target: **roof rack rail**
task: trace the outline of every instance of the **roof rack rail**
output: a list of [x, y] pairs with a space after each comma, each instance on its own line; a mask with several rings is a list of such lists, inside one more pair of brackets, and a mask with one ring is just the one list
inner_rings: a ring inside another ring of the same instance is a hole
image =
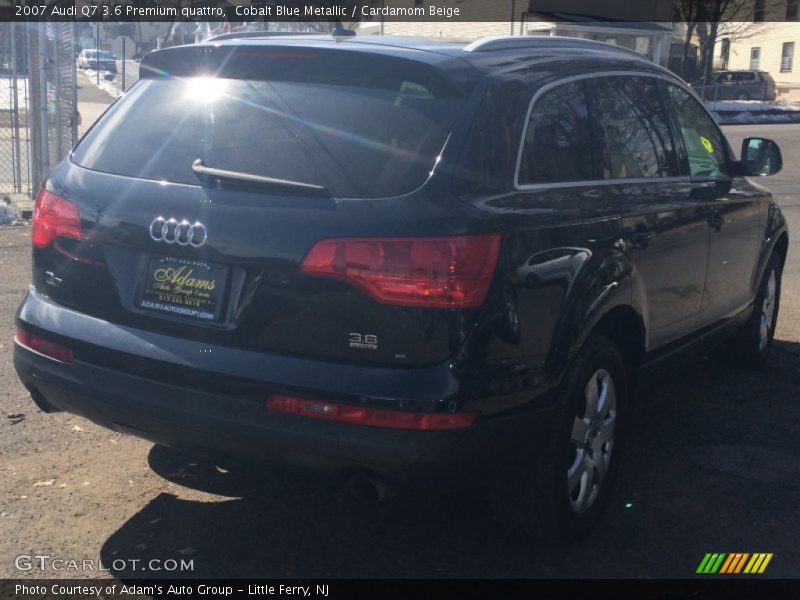
[[234, 39], [257, 38], [282, 37], [295, 36], [305, 36], [328, 35], [322, 32], [289, 32], [267, 31], [241, 31], [239, 32], [232, 32], [220, 34], [207, 39], [206, 42], [222, 41]]
[[532, 48], [530, 49], [557, 48], [567, 46], [579, 47], [589, 49], [630, 54], [645, 59], [642, 55], [629, 48], [582, 38], [562, 36], [541, 36], [519, 35], [517, 36], [487, 36], [464, 47], [464, 51], [471, 52], [486, 52]]

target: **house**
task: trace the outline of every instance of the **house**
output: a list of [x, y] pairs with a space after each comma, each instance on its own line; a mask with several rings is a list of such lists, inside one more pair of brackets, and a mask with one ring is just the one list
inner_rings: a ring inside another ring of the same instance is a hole
[[[725, 27], [721, 27], [715, 50], [715, 67], [719, 70], [758, 70], [768, 72], [776, 82], [778, 99], [788, 101], [800, 101], [800, 68], [798, 52], [800, 48], [800, 21], [798, 21], [798, 0], [757, 0], [755, 4], [764, 10], [754, 15], [754, 21], [728, 23]], [[776, 20], [782, 16], [786, 18], [783, 23]]]

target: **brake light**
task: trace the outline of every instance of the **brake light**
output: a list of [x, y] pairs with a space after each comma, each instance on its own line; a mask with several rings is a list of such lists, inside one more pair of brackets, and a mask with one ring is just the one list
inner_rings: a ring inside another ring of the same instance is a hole
[[335, 277], [357, 286], [375, 299], [387, 304], [431, 308], [472, 308], [481, 306], [485, 300], [497, 265], [501, 238], [500, 234], [419, 238], [346, 238], [322, 240], [313, 246], [302, 263], [301, 272], [305, 274]]
[[408, 430], [431, 431], [462, 429], [468, 427], [474, 423], [478, 416], [478, 412], [422, 413], [377, 409], [362, 406], [342, 404], [282, 395], [270, 395], [265, 402], [266, 408], [274, 411], [320, 419], [377, 427]]
[[23, 346], [46, 356], [60, 361], [69, 364], [73, 363], [73, 350], [55, 342], [50, 341], [22, 330], [18, 329], [16, 335], [16, 341]]
[[42, 188], [37, 197], [32, 222], [32, 242], [34, 246], [41, 248], [49, 246], [56, 238], [61, 237], [76, 239], [82, 239], [83, 235], [80, 220], [79, 211], [77, 205]]

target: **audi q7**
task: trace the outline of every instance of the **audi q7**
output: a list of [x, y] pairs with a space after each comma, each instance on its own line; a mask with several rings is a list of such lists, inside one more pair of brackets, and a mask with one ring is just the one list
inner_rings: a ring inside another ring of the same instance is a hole
[[160, 50], [143, 58], [140, 81], [107, 111], [52, 173], [38, 196], [32, 228], [33, 281], [17, 315], [15, 369], [41, 409], [71, 411], [114, 429], [197, 454], [242, 457], [315, 469], [382, 494], [416, 487], [446, 487], [467, 481], [492, 484], [500, 515], [520, 533], [564, 540], [581, 536], [599, 517], [619, 465], [635, 385], [668, 359], [730, 340], [741, 364], [763, 365], [773, 340], [788, 236], [781, 210], [756, 179], [781, 169], [780, 151], [769, 139], [747, 138], [738, 160], [709, 112], [682, 80], [633, 52], [597, 42], [559, 38], [489, 38], [471, 44], [390, 38], [234, 38]]

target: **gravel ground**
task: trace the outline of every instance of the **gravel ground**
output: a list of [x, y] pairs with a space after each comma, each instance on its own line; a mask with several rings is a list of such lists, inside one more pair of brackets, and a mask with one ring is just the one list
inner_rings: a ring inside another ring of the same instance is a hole
[[[633, 577], [691, 577], [705, 552], [775, 552], [765, 577], [800, 576], [800, 521], [796, 518], [800, 497], [800, 348], [797, 252], [791, 248], [775, 350], [765, 372], [744, 373], [710, 360], [685, 368], [640, 397], [632, 412], [630, 441], [621, 476], [604, 521], [588, 539], [564, 555], [543, 547], [514, 545], [488, 518], [488, 501], [482, 492], [458, 492], [442, 498], [411, 498], [368, 509], [350, 504], [339, 491], [322, 482], [227, 464], [226, 469], [106, 430], [69, 414], [44, 415], [35, 407], [14, 374], [11, 354], [14, 314], [29, 280], [29, 228], [0, 226], [0, 531], [0, 577], [166, 576], [165, 571], [141, 570], [146, 563], [121, 565], [118, 559], [181, 559], [193, 561], [193, 570], [175, 575], [197, 577]], [[769, 182], [799, 232], [796, 149], [800, 152], [800, 125], [763, 130], [781, 143], [785, 157], [785, 173]], [[27, 554], [45, 554], [68, 560], [101, 560], [111, 571], [17, 571], [14, 558]], [[733, 144], [753, 131], [739, 127], [728, 132]]]

